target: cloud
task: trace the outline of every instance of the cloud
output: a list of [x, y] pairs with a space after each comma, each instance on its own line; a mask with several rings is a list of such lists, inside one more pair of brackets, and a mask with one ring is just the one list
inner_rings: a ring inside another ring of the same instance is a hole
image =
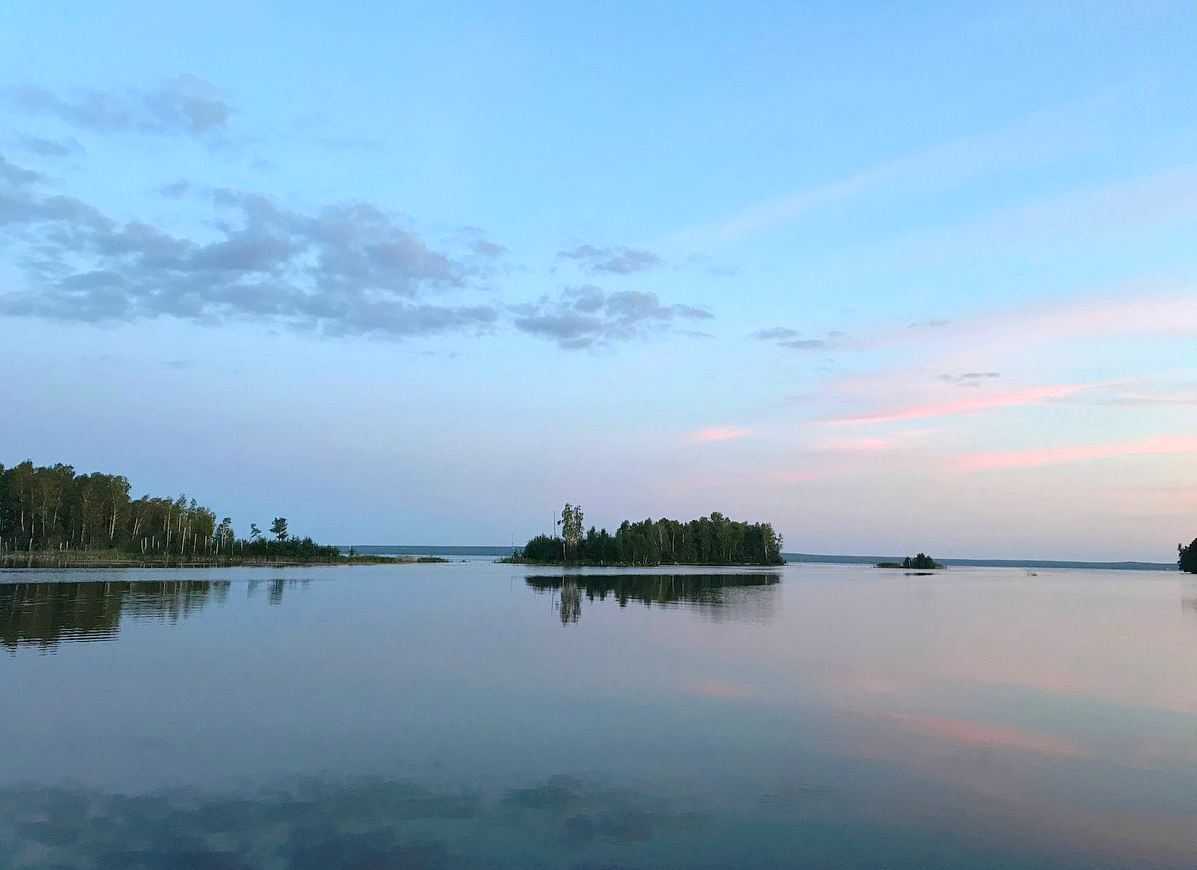
[[1140, 407], [1197, 406], [1197, 393], [1189, 392], [1180, 392], [1170, 393], [1152, 392], [1144, 393], [1140, 392], [1121, 395], [1108, 400], [1108, 404], [1125, 407]]
[[7, 88], [1, 93], [4, 101], [13, 108], [31, 115], [51, 115], [74, 127], [102, 134], [137, 133], [159, 135], [177, 135], [209, 140], [224, 133], [233, 109], [214, 85], [194, 75], [184, 74], [166, 80], [153, 90], [80, 90], [64, 96], [37, 85], [20, 85]]
[[720, 265], [716, 263], [707, 255], [697, 253], [691, 255], [687, 258], [687, 262], [692, 266], [700, 269], [707, 274], [716, 277], [735, 277], [741, 272], [737, 267]]
[[[1095, 254], [1113, 244], [1128, 244], [1132, 238], [1148, 239], [1165, 227], [1184, 227], [1197, 216], [1197, 165], [1190, 164], [1083, 186], [1033, 199], [994, 207], [944, 223], [909, 229], [853, 251], [849, 263], [842, 254], [825, 263], [823, 270], [812, 264], [807, 276], [818, 281], [821, 271], [834, 274], [838, 280], [867, 277], [870, 281], [899, 274], [943, 269], [946, 263], [998, 259], [1013, 249], [1028, 257], [1031, 251], [1058, 252], [1063, 244], [1093, 247]], [[930, 325], [935, 321], [920, 321], [920, 325]]]
[[1000, 372], [968, 372], [957, 375], [946, 373], [939, 375], [937, 379], [945, 383], [952, 384], [959, 387], [972, 388], [979, 387], [982, 381], [987, 380], [995, 379], [1000, 377]]
[[19, 140], [17, 146], [21, 149], [45, 157], [63, 157], [85, 152], [81, 144], [72, 138], [61, 141], [42, 137], [28, 136]]
[[727, 426], [719, 426], [700, 429], [688, 434], [683, 440], [688, 443], [709, 443], [738, 439], [752, 435], [750, 430], [742, 428]]
[[908, 329], [943, 328], [951, 325], [952, 321], [947, 319], [928, 319], [920, 321], [912, 322], [908, 324]]
[[1045, 400], [1061, 398], [1077, 392], [1110, 385], [1104, 382], [1100, 383], [1066, 384], [1035, 387], [1000, 395], [960, 399], [942, 403], [897, 408], [878, 413], [843, 417], [828, 421], [834, 424], [856, 424], [886, 422], [908, 419], [970, 413], [1002, 407], [1038, 403]]
[[773, 327], [758, 330], [752, 334], [752, 338], [760, 340], [773, 341], [780, 341], [794, 339], [801, 335], [799, 331], [784, 327]]
[[571, 350], [590, 348], [600, 345], [646, 337], [654, 333], [679, 331], [674, 326], [677, 322], [709, 319], [713, 316], [706, 309], [682, 304], [663, 304], [654, 293], [631, 291], [607, 293], [593, 284], [566, 288], [556, 301], [543, 297], [534, 304], [512, 306], [515, 326], [522, 331], [555, 341], [561, 348]]
[[192, 184], [185, 179], [180, 179], [176, 181], [160, 185], [157, 189], [161, 195], [171, 198], [179, 198], [191, 190]]
[[860, 170], [849, 175], [808, 186], [750, 206], [708, 224], [687, 228], [677, 233], [682, 241], [700, 245], [725, 243], [816, 213], [820, 210], [866, 199], [878, 190], [893, 189], [922, 193], [933, 188], [947, 188], [1010, 166], [1042, 164], [1079, 147], [1082, 130], [1106, 122], [1110, 108], [1106, 94], [1069, 105], [1049, 107], [1027, 115], [1001, 127], [957, 138]]
[[560, 251], [556, 256], [560, 259], [575, 260], [582, 269], [594, 273], [621, 274], [629, 274], [649, 270], [661, 264], [662, 259], [650, 250], [616, 246], [598, 247], [587, 244]]
[[494, 304], [448, 304], [441, 298], [446, 292], [471, 290], [491, 273], [495, 251], [476, 252], [483, 239], [472, 239], [472, 247], [456, 253], [434, 249], [391, 215], [366, 202], [347, 202], [307, 212], [288, 209], [266, 196], [222, 188], [211, 195], [213, 236], [198, 241], [141, 221], [119, 222], [77, 198], [41, 193], [42, 175], [17, 167], [0, 156], [0, 244], [7, 243], [26, 279], [25, 289], [0, 294], [0, 314], [85, 322], [126, 321], [167, 316], [209, 324], [225, 318], [252, 318], [331, 335], [369, 335], [392, 338], [452, 330], [485, 331], [499, 319]]
[[496, 258], [500, 257], [508, 253], [508, 248], [501, 244], [485, 239], [476, 239], [470, 243], [471, 249], [476, 253], [485, 257]]
[[0, 154], [0, 211], [0, 222], [2, 222], [6, 213], [14, 213], [19, 211], [21, 205], [20, 201], [29, 187], [43, 181], [44, 177], [41, 173], [18, 166], [7, 160], [4, 155]]
[[958, 469], [972, 471], [999, 468], [1015, 468], [1043, 466], [1083, 460], [1113, 458], [1124, 456], [1197, 453], [1197, 435], [1163, 435], [1134, 440], [1093, 444], [1070, 445], [1003, 452], [980, 452], [961, 455], [954, 458], [951, 463]]
[[[488, 280], [503, 271], [506, 248], [472, 227], [463, 227], [453, 241], [434, 247], [397, 217], [368, 202], [352, 201], [306, 211], [289, 208], [268, 196], [222, 188], [207, 194], [212, 231], [202, 238], [188, 237], [140, 220], [120, 221], [79, 199], [45, 191], [43, 174], [13, 164], [0, 154], [0, 242], [25, 278], [25, 287], [0, 294], [0, 314], [81, 322], [127, 322], [166, 316], [207, 324], [229, 319], [251, 319], [332, 336], [368, 336], [392, 339], [451, 331], [490, 332], [508, 318], [518, 330], [554, 340], [563, 349], [578, 349], [665, 333], [704, 335], [683, 327], [712, 317], [699, 306], [663, 303], [654, 293], [627, 291], [610, 294], [592, 285], [567, 288], [558, 299], [506, 307], [487, 297], [471, 305], [448, 297], [489, 289]], [[201, 193], [184, 179], [157, 188], [163, 196]]]
[[795, 350], [815, 350], [828, 348], [846, 335], [840, 331], [829, 331], [824, 339], [806, 338], [801, 338], [802, 333], [791, 328], [778, 326], [760, 329], [750, 335], [752, 339], [775, 342], [779, 347]]

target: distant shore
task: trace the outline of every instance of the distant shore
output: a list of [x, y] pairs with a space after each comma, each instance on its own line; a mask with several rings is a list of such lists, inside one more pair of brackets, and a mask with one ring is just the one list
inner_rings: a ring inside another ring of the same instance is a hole
[[[1113, 562], [1069, 560], [1017, 559], [937, 558], [936, 561], [947, 567], [981, 567], [1035, 569], [1077, 569], [1100, 570], [1177, 571], [1176, 562], [1117, 561]], [[853, 555], [783, 553], [786, 563], [875, 565], [882, 562], [901, 562], [903, 558], [890, 555], [859, 556]]]
[[[342, 547], [342, 558], [322, 561], [273, 560], [231, 558], [161, 556], [139, 558], [109, 551], [34, 551], [31, 558], [28, 552], [8, 552], [0, 555], [0, 570], [22, 569], [149, 568], [300, 567], [315, 565], [402, 564], [450, 558], [489, 558], [502, 561], [513, 553], [510, 546], [396, 545], [357, 545], [353, 558], [347, 555], [349, 547]], [[987, 567], [996, 568], [1160, 571], [1177, 572], [1177, 564], [1136, 561], [1100, 562], [1030, 559], [962, 559], [940, 558], [936, 560], [947, 567]], [[840, 564], [873, 566], [880, 562], [902, 560], [891, 556], [783, 553], [786, 564]], [[738, 567], [694, 564], [681, 567]], [[644, 567], [629, 565], [609, 565], [605, 567]]]
[[[1176, 562], [1153, 562], [1129, 560], [1104, 562], [1075, 560], [1021, 559], [940, 558], [935, 560], [947, 567], [980, 567], [1037, 569], [1070, 568], [1098, 570], [1177, 571]], [[500, 559], [512, 555], [513, 547], [509, 545], [475, 546], [453, 545], [356, 545], [356, 552], [364, 554], [432, 554], [444, 556]], [[781, 554], [786, 564], [848, 564], [873, 566], [880, 562], [901, 562], [903, 557], [890, 554], [878, 555], [818, 554], [787, 552]]]

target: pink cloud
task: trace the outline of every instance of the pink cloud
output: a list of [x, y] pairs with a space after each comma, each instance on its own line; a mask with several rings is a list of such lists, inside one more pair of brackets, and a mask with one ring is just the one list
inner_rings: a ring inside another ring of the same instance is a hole
[[750, 430], [742, 428], [726, 426], [718, 426], [698, 430], [686, 436], [685, 441], [692, 443], [709, 443], [743, 438], [751, 434]]
[[1081, 383], [1039, 386], [1001, 395], [969, 397], [936, 404], [909, 406], [873, 414], [837, 418], [828, 422], [838, 425], [887, 422], [900, 420], [970, 413], [994, 408], [1037, 403], [1045, 400], [1060, 398], [1081, 391], [1109, 385], [1108, 383]]
[[1012, 468], [1041, 466], [1088, 459], [1096, 459], [1135, 455], [1189, 453], [1197, 453], [1197, 436], [1181, 435], [1162, 435], [1130, 441], [1083, 445], [1070, 445], [1005, 452], [980, 452], [958, 456], [952, 461], [955, 467], [964, 470], [979, 470], [995, 468]]

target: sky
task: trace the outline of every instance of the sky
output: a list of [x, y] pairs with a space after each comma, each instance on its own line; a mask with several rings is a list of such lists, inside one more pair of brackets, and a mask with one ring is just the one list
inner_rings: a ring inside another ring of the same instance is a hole
[[239, 534], [283, 514], [294, 532], [341, 544], [507, 544], [546, 531], [566, 501], [583, 506], [586, 525], [712, 513], [775, 524], [790, 552], [1169, 561], [1197, 532], [1197, 10], [1191, 3], [274, 3], [8, 2], [0, 11], [0, 458], [126, 474], [135, 494], [186, 494], [233, 518]]

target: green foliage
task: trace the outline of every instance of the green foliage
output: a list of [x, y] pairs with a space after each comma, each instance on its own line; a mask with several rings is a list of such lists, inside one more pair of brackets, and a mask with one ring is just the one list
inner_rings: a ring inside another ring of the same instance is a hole
[[260, 538], [255, 541], [238, 541], [236, 555], [248, 560], [298, 562], [339, 562], [343, 560], [340, 549], [334, 546], [326, 546], [317, 544], [308, 536], [301, 538], [292, 536], [282, 540], [271, 540]]
[[271, 530], [277, 540], [264, 540], [256, 524], [251, 524], [251, 541], [237, 540], [230, 516], [217, 523], [216, 513], [181, 494], [177, 498], [145, 496], [130, 498], [130, 484], [124, 476], [101, 473], [77, 474], [72, 466], [60, 464], [40, 468], [28, 460], [9, 468], [0, 465], [0, 557], [68, 552], [79, 552], [180, 561], [224, 558], [299, 561], [340, 561], [339, 549], [317, 545], [309, 538], [291, 538], [285, 517], [276, 518]]
[[914, 557], [907, 557], [903, 560], [902, 567], [909, 569], [927, 570], [940, 569], [944, 567], [942, 564], [935, 562], [932, 558], [921, 552]]
[[562, 517], [559, 523], [562, 527], [563, 549], [563, 558], [568, 558], [568, 549], [576, 547], [581, 538], [583, 523], [583, 513], [580, 507], [566, 503], [562, 512]]
[[687, 522], [665, 519], [634, 522], [624, 521], [614, 534], [591, 527], [584, 536], [581, 532], [581, 509], [567, 505], [577, 522], [564, 531], [574, 538], [539, 535], [528, 541], [522, 552], [522, 560], [531, 563], [594, 565], [661, 565], [684, 564], [727, 565], [743, 564], [770, 565], [784, 564], [781, 554], [782, 539], [768, 523], [748, 523], [731, 520], [718, 513]]
[[1197, 574], [1197, 538], [1187, 546], [1178, 545], [1178, 566], [1181, 571]]

